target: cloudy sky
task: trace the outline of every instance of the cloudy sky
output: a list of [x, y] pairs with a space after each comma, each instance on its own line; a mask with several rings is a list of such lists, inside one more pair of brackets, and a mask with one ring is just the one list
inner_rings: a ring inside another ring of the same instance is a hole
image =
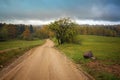
[[36, 25], [42, 24], [46, 24], [54, 20], [64, 17], [69, 17], [75, 21], [76, 22], [80, 24], [120, 24], [120, 0], [0, 0], [0, 22], [14, 23], [18, 24], [22, 23], [25, 24], [38, 24]]

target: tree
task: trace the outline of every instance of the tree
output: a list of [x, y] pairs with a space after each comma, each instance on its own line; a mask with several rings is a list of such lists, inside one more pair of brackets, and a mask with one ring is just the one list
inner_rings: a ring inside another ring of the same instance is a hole
[[25, 25], [19, 24], [21, 25], [17, 25], [17, 30], [18, 30], [17, 34], [20, 35], [25, 31]]
[[41, 39], [45, 39], [48, 38], [53, 37], [54, 34], [53, 33], [49, 28], [47, 25], [45, 25], [40, 28], [38, 28], [35, 35], [39, 38]]
[[33, 33], [34, 32], [33, 27], [31, 24], [29, 28], [30, 29], [30, 33]]
[[30, 39], [30, 31], [28, 27], [26, 27], [26, 28], [22, 35], [23, 37], [23, 39], [28, 40]]
[[61, 19], [50, 24], [49, 27], [55, 34], [56, 39], [57, 39], [59, 44], [67, 43], [75, 41], [74, 40], [74, 38], [76, 34], [76, 27], [75, 29], [76, 24], [72, 22], [69, 18], [65, 19], [67, 18], [62, 18], [64, 19]]
[[8, 31], [5, 25], [3, 28], [2, 26], [2, 29], [0, 31], [0, 41], [4, 41], [7, 40], [8, 36]]
[[115, 26], [115, 31], [116, 31], [118, 36], [120, 36], [120, 25], [116, 27]]
[[17, 35], [17, 31], [16, 26], [15, 26], [11, 24], [10, 24], [7, 26], [8, 30], [8, 36], [11, 40], [12, 39], [16, 38]]

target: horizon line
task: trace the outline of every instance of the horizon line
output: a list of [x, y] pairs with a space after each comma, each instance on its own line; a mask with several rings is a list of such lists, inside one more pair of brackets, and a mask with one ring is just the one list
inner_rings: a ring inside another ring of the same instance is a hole
[[[77, 24], [82, 25], [120, 25], [120, 21], [111, 21], [103, 20], [99, 20], [85, 19], [70, 19]], [[56, 19], [52, 19], [50, 20], [12, 20], [4, 21], [0, 21], [0, 23], [13, 24], [18, 24], [31, 25], [46, 25], [51, 23], [55, 21], [56, 21]], [[58, 18], [57, 20], [59, 20]]]

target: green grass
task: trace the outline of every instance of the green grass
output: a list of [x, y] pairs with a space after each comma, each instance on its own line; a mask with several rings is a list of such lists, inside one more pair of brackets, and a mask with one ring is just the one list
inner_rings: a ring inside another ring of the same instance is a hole
[[[99, 36], [85, 35], [82, 35], [78, 36], [78, 38], [81, 44], [64, 44], [57, 47], [64, 52], [69, 58], [73, 59], [76, 63], [81, 64], [83, 68], [96, 78], [96, 80], [114, 80], [117, 78], [113, 79], [109, 79], [111, 74], [108, 73], [103, 71], [101, 72], [100, 70], [99, 73], [96, 69], [96, 74], [94, 70], [95, 69], [90, 69], [89, 66], [87, 66], [85, 65], [91, 61], [90, 59], [84, 59], [83, 57], [83, 53], [87, 51], [91, 50], [96, 58], [97, 58], [96, 60], [101, 62], [101, 63], [105, 65], [109, 65], [120, 64], [120, 38], [118, 37], [107, 37]], [[97, 76], [102, 75], [102, 78], [101, 78]], [[103, 76], [108, 75], [105, 77]], [[113, 78], [116, 76], [111, 77]]]
[[[37, 45], [41, 45], [46, 41], [44, 40], [39, 40], [29, 41], [19, 40], [16, 40], [12, 41], [0, 42], [0, 50], [2, 50], [15, 48], [17, 49], [15, 49], [1, 53], [0, 54], [0, 65], [5, 66], [9, 65], [11, 63], [16, 59], [27, 51], [34, 47], [39, 46]], [[0, 71], [2, 68], [4, 67], [0, 67]]]
[[35, 40], [31, 41], [19, 40], [12, 40], [10, 41], [0, 42], [0, 50], [10, 49], [15, 48], [23, 48], [27, 47], [41, 44], [43, 41], [41, 40]]

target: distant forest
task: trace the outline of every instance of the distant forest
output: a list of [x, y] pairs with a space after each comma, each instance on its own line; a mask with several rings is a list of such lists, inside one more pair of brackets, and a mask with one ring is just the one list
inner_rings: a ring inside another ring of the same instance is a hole
[[116, 37], [120, 37], [120, 25], [80, 25], [78, 28], [79, 35], [80, 34], [89, 35], [93, 35], [106, 36]]
[[[29, 25], [17, 24], [12, 24], [0, 23], [0, 41], [3, 41], [13, 39], [23, 39], [28, 40], [39, 39], [43, 39], [51, 37], [55, 36], [54, 35], [54, 34], [51, 30], [50, 32], [48, 25], [38, 26]], [[78, 33], [78, 34], [85, 35], [94, 35], [105, 36], [120, 37], [120, 25], [77, 25], [77, 28], [76, 26]]]
[[40, 26], [27, 25], [21, 24], [12, 24], [0, 23], [0, 41], [4, 41], [14, 39], [21, 39], [28, 40], [39, 39], [43, 39], [48, 38], [54, 34], [49, 30], [48, 31], [48, 27], [46, 25]]

